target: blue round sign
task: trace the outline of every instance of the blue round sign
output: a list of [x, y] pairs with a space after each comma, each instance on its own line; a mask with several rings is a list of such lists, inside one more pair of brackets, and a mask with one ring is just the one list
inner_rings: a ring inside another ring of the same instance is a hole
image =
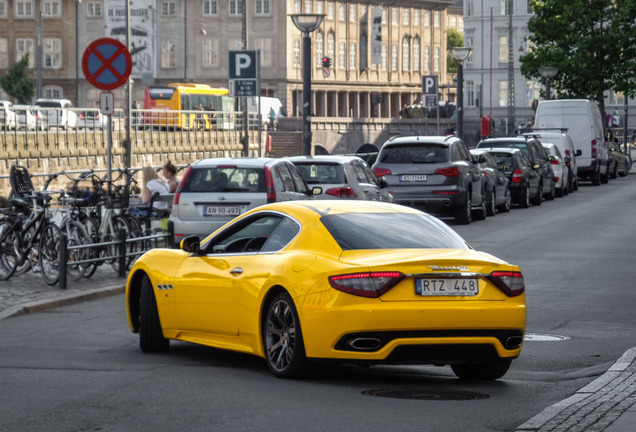
[[103, 90], [112, 90], [120, 87], [125, 84], [129, 77], [132, 69], [132, 59], [128, 50], [119, 40], [111, 38], [102, 38], [92, 42], [84, 52], [82, 60], [82, 67], [85, 77], [93, 86]]

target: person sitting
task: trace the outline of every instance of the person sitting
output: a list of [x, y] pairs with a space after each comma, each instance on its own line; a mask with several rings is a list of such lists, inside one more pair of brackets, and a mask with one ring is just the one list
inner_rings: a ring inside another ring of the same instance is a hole
[[[141, 196], [143, 203], [150, 204], [151, 198], [155, 192], [159, 192], [159, 194], [168, 194], [169, 190], [166, 184], [158, 175], [154, 168], [148, 166], [143, 168], [142, 172], [143, 178], [143, 185]], [[154, 200], [152, 210], [160, 214], [167, 213], [169, 202]]]
[[177, 169], [169, 160], [162, 168], [162, 174], [166, 181], [167, 186], [170, 193], [174, 193], [177, 188], [180, 180], [176, 177]]

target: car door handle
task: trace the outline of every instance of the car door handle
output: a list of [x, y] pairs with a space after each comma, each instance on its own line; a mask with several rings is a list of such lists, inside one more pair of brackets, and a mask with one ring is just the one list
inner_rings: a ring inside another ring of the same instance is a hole
[[240, 267], [239, 267], [232, 269], [230, 272], [230, 274], [235, 275], [239, 275], [243, 273], [243, 269]]

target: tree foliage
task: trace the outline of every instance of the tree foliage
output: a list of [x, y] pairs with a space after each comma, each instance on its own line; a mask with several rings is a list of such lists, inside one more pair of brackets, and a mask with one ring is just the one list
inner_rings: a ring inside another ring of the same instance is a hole
[[636, 2], [632, 0], [532, 0], [533, 15], [528, 22], [529, 38], [529, 52], [520, 58], [522, 74], [529, 79], [537, 78], [544, 82], [537, 69], [542, 66], [554, 66], [558, 68], [558, 74], [550, 81], [558, 96], [574, 98], [591, 98], [598, 101], [603, 115], [605, 114], [603, 92], [610, 89], [621, 91], [633, 96], [636, 92], [636, 84], [633, 78], [636, 71], [636, 41], [635, 36]]
[[29, 64], [29, 57], [28, 53], [18, 61], [13, 64], [6, 74], [0, 77], [0, 87], [10, 96], [15, 99], [21, 104], [28, 104], [33, 98], [35, 91], [35, 85], [33, 79], [27, 75], [26, 70]]
[[450, 54], [450, 49], [454, 47], [463, 47], [463, 36], [461, 32], [454, 28], [449, 28], [447, 31], [447, 46], [448, 50], [447, 61], [447, 73], [453, 74], [457, 73], [458, 67], [458, 61], [453, 58]]

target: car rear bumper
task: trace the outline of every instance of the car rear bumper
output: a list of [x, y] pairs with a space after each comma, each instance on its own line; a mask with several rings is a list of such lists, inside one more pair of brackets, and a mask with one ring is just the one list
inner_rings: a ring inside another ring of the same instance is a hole
[[429, 193], [419, 196], [407, 196], [409, 195], [400, 196], [399, 192], [392, 191], [396, 204], [403, 205], [431, 213], [451, 213], [458, 208], [465, 205], [466, 193], [460, 192], [455, 188], [445, 190], [440, 187], [438, 193]]

